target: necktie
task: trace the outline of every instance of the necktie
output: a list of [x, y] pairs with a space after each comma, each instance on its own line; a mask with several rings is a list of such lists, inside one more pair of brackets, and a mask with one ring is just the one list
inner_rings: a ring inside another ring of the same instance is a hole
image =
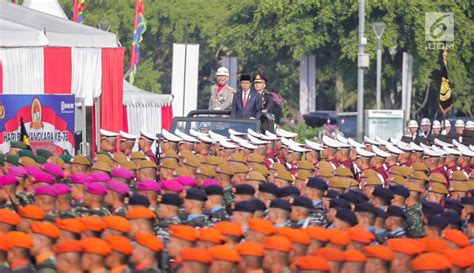
[[248, 92], [244, 92], [244, 96], [243, 105], [244, 109], [246, 106]]

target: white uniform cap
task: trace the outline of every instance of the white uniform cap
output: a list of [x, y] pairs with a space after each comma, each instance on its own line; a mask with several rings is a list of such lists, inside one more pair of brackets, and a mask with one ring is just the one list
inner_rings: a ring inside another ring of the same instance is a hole
[[231, 134], [230, 136], [230, 140], [231, 140], [236, 143], [247, 142], [246, 140], [235, 135]]
[[474, 145], [469, 145], [470, 150], [474, 151]]
[[268, 141], [273, 141], [277, 139], [268, 136], [264, 134], [260, 134], [260, 139]]
[[230, 135], [243, 136], [247, 133], [245, 133], [236, 131], [234, 129], [230, 128], [228, 131]]
[[372, 145], [380, 145], [380, 143], [366, 136], [364, 136], [364, 142]]
[[421, 125], [431, 125], [431, 121], [427, 118], [423, 118], [421, 121]]
[[299, 134], [292, 132], [290, 132], [280, 128], [276, 129], [276, 135], [281, 137], [292, 138], [296, 137]]
[[441, 124], [440, 121], [436, 120], [434, 120], [433, 123], [432, 128], [439, 129], [437, 128], [441, 128]]
[[337, 140], [342, 143], [344, 144], [348, 144], [348, 142], [347, 138], [346, 138], [339, 134], [336, 135], [336, 140]]
[[467, 146], [459, 142], [455, 139], [452, 140], [453, 145], [457, 147], [457, 148], [461, 147], [465, 147], [468, 148]]
[[349, 148], [350, 146], [346, 144], [340, 142], [325, 135], [324, 135], [322, 139], [323, 144], [326, 146], [333, 148]]
[[453, 145], [449, 143], [442, 141], [436, 138], [434, 140], [434, 144], [441, 147], [445, 146], [450, 147], [454, 146]]
[[178, 136], [174, 135], [176, 134], [171, 133], [165, 129], [162, 129], [162, 134], [163, 138], [169, 141], [176, 142], [182, 141], [183, 139]]
[[386, 158], [391, 156], [391, 154], [386, 152], [382, 150], [376, 146], [372, 146], [372, 152], [374, 152], [376, 156], [377, 156], [381, 157]]
[[451, 127], [451, 124], [449, 120], [445, 119], [444, 122], [444, 127]]
[[433, 157], [440, 157], [443, 155], [429, 148], [424, 148], [424, 149], [423, 153], [428, 156]]
[[463, 145], [462, 146], [458, 146], [458, 149], [463, 156], [470, 157], [474, 157], [474, 151], [471, 151], [467, 146]]
[[225, 140], [221, 140], [220, 142], [219, 140], [219, 144], [226, 149], [234, 149], [238, 148], [238, 146], [230, 142]]
[[443, 155], [443, 156], [447, 154], [445, 150], [442, 149], [437, 146], [433, 145], [431, 148], [432, 150], [439, 154]]
[[376, 142], [380, 143], [380, 145], [382, 145], [387, 146], [385, 145], [389, 144], [389, 142], [385, 140], [378, 136], [376, 136], [375, 139]]
[[413, 151], [423, 152], [421, 151], [425, 150], [420, 146], [413, 142], [412, 142], [409, 144]]
[[460, 155], [460, 152], [458, 150], [451, 148], [447, 146], [443, 146], [443, 150], [446, 151], [447, 154], [450, 155]]
[[217, 76], [229, 76], [229, 70], [225, 67], [222, 67], [218, 68], [218, 69], [216, 73]]
[[211, 130], [209, 130], [209, 134], [210, 138], [217, 142], [220, 142], [222, 140], [226, 140], [228, 139], [224, 136], [214, 132]]
[[270, 138], [272, 138], [272, 140], [276, 140], [280, 138], [275, 134], [274, 134], [267, 130], [266, 132], [265, 130], [265, 135]]
[[370, 158], [371, 157], [375, 156], [376, 154], [372, 152], [366, 150], [360, 147], [356, 147], [356, 151], [359, 156], [364, 157]]
[[177, 129], [176, 128], [175, 133], [176, 135], [180, 137], [185, 141], [188, 142], [193, 142], [191, 143], [199, 142], [197, 141], [199, 140], [194, 137], [184, 133]]
[[190, 129], [189, 131], [190, 135], [196, 137], [198, 132], [199, 131], [193, 130], [195, 129]]
[[150, 140], [154, 140], [152, 141], [156, 140], [156, 137], [152, 134], [144, 130], [141, 130], [140, 132], [140, 136], [146, 138]]
[[204, 142], [206, 143], [213, 144], [217, 142], [212, 139], [207, 135], [201, 132], [197, 132], [197, 136], [196, 134], [197, 139], [201, 141], [202, 142]]
[[463, 120], [458, 120], [460, 119], [456, 120], [455, 125], [455, 127], [465, 127], [465, 124]]
[[466, 122], [465, 128], [468, 129], [474, 129], [474, 121], [470, 120]]
[[392, 136], [389, 140], [389, 142], [390, 142], [395, 145], [398, 144], [398, 143], [400, 140], [393, 137]]
[[250, 143], [254, 144], [255, 145], [265, 145], [269, 142], [268, 141], [264, 141], [249, 134], [247, 136], [250, 141]]
[[358, 142], [351, 138], [347, 138], [347, 144], [354, 148], [360, 147], [358, 148], [364, 148], [365, 146], [365, 145]]
[[319, 144], [315, 142], [309, 140], [305, 140], [305, 147], [318, 151], [322, 151], [324, 150], [323, 146], [322, 146]]
[[423, 143], [418, 144], [423, 148], [426, 149], [424, 148], [429, 148], [431, 147]]
[[413, 120], [410, 120], [408, 123], [408, 128], [418, 128], [418, 124], [417, 121]]
[[390, 143], [389, 142], [386, 146], [387, 149], [390, 153], [400, 155], [398, 154], [402, 154], [403, 152], [402, 150], [398, 148], [394, 145]]
[[256, 132], [250, 128], [247, 129], [247, 134], [257, 138], [260, 138], [260, 134]]
[[240, 143], [239, 143], [241, 147], [246, 148], [244, 149], [254, 150], [258, 148], [258, 147], [248, 142], [244, 141]]
[[402, 150], [405, 151], [411, 151], [412, 149], [412, 147], [408, 144], [402, 141], [401, 140], [398, 144], [397, 142], [397, 147]]
[[287, 146], [291, 145], [289, 144], [289, 140], [285, 137], [281, 137], [281, 143], [286, 146]]
[[305, 145], [302, 143], [297, 142], [292, 139], [290, 139], [289, 140], [288, 139], [289, 145], [293, 145], [300, 146], [300, 147]]
[[291, 150], [295, 152], [299, 152], [300, 153], [309, 151], [309, 149], [304, 148], [294, 144], [295, 143], [290, 143], [289, 148]]
[[135, 140], [139, 137], [138, 136], [130, 134], [126, 132], [120, 130], [119, 132], [119, 136], [120, 135], [122, 139], [131, 140]]
[[103, 137], [116, 137], [120, 135], [118, 133], [109, 131], [104, 129], [100, 129], [100, 135]]

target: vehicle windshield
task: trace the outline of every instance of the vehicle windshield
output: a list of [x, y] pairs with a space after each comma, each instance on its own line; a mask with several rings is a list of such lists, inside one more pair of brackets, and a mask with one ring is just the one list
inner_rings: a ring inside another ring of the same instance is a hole
[[230, 136], [229, 135], [228, 129], [232, 128], [234, 130], [240, 132], [247, 132], [247, 129], [258, 130], [258, 122], [255, 120], [244, 120], [224, 118], [215, 118], [196, 117], [192, 118], [175, 118], [172, 125], [171, 132], [173, 132], [177, 129], [189, 135], [190, 129], [200, 132], [207, 133], [211, 130], [216, 133], [226, 136]]

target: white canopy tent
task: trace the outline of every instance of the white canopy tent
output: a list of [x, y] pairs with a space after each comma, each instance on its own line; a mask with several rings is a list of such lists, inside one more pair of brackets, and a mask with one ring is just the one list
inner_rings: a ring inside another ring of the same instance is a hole
[[[107, 48], [114, 48], [118, 46], [118, 42], [116, 34], [104, 31], [85, 25], [76, 23], [65, 18], [62, 18], [22, 6], [6, 2], [0, 0], [0, 47], [18, 47], [41, 46], [74, 47]], [[40, 31], [47, 39], [31, 39], [31, 37], [41, 36]]]
[[140, 130], [144, 130], [148, 132], [160, 132], [162, 127], [162, 121], [161, 119], [162, 115], [161, 106], [170, 106], [173, 100], [172, 95], [162, 95], [149, 92], [132, 85], [127, 81], [123, 80], [124, 93], [123, 98], [123, 103], [126, 107], [127, 111], [128, 129], [129, 133], [136, 135], [140, 135]]

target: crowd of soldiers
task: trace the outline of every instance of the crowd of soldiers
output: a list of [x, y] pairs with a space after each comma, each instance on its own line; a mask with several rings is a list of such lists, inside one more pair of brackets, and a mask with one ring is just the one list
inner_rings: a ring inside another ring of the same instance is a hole
[[[101, 130], [100, 152], [92, 157], [63, 155], [58, 157], [45, 150], [31, 151], [23, 142], [12, 142], [10, 151], [1, 157], [0, 196], [0, 272], [112, 272], [217, 272], [221, 273], [266, 272], [472, 272], [474, 266], [474, 213], [474, 147], [459, 139], [433, 139], [433, 143], [365, 138], [363, 142], [339, 136], [298, 142], [298, 134], [280, 129], [274, 133], [242, 132], [229, 129], [229, 137], [210, 131], [169, 132], [163, 129], [159, 143], [152, 134], [143, 132], [138, 136]], [[158, 145], [161, 153], [157, 158], [152, 152], [152, 145]]]

